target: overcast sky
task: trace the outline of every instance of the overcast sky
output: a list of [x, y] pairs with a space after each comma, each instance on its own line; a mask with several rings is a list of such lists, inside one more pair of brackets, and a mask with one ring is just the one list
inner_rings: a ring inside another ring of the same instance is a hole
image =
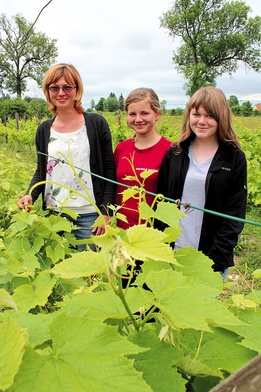
[[[184, 92], [183, 85], [185, 81], [175, 69], [172, 60], [174, 47], [180, 43], [169, 37], [167, 31], [160, 27], [160, 17], [171, 8], [173, 2], [169, 0], [99, 0], [92, 1], [83, 0], [52, 0], [50, 4], [42, 11], [34, 30], [44, 32], [49, 38], [56, 39], [59, 53], [56, 62], [67, 62], [73, 64], [81, 74], [85, 89], [83, 101], [85, 109], [89, 107], [93, 98], [96, 104], [101, 97], [107, 98], [112, 91], [118, 98], [122, 92], [125, 98], [132, 89], [139, 87], [151, 87], [158, 93], [160, 100], [167, 100], [167, 108], [184, 107], [188, 99]], [[231, 79], [226, 75], [217, 79], [217, 86], [223, 90], [227, 97], [234, 94], [242, 101], [250, 100], [253, 104], [261, 102], [261, 75], [252, 71], [247, 71], [242, 67]], [[28, 22], [34, 22], [41, 9], [47, 4], [49, 0], [1, 0], [0, 13], [5, 13], [8, 17], [21, 13]], [[261, 15], [261, 0], [245, 0], [252, 9], [252, 16]], [[43, 97], [41, 89], [30, 81], [26, 95], [37, 97]]]

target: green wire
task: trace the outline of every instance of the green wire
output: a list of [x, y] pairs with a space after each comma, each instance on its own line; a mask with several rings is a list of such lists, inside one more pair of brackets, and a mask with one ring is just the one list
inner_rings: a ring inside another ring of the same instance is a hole
[[[179, 202], [180, 205], [189, 204], [190, 208], [191, 208], [208, 213], [214, 215], [228, 219], [253, 225], [261, 227], [261, 223], [248, 220], [236, 217], [226, 214], [221, 213], [207, 209], [195, 206], [188, 203]], [[133, 189], [138, 191], [142, 191], [147, 194], [155, 197], [159, 197], [159, 194], [157, 194], [138, 188], [127, 185], [104, 177], [82, 169], [82, 168], [75, 166], [75, 168], [92, 175], [103, 180], [119, 185], [123, 186], [127, 188], [133, 188]], [[160, 195], [161, 199], [177, 204], [177, 200], [172, 199], [164, 196], [165, 195]], [[35, 152], [43, 155], [48, 156], [53, 159], [57, 159], [56, 157], [52, 157], [52, 156], [45, 153], [35, 151]], [[19, 150], [16, 152], [30, 152], [27, 150]], [[65, 161], [61, 160], [62, 163], [66, 163]]]

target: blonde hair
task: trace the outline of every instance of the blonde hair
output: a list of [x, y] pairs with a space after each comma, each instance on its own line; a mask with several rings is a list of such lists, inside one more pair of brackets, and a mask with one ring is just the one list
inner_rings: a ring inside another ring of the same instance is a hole
[[128, 106], [132, 103], [141, 101], [145, 99], [147, 99], [150, 104], [152, 109], [155, 113], [159, 113], [161, 114], [162, 112], [158, 96], [154, 90], [150, 88], [146, 88], [143, 87], [135, 89], [134, 90], [130, 92], [125, 101], [125, 103], [124, 107], [126, 112], [128, 111]]
[[83, 85], [81, 77], [78, 71], [73, 65], [64, 63], [60, 63], [55, 65], [48, 69], [44, 76], [42, 84], [43, 91], [45, 95], [46, 99], [50, 106], [49, 110], [54, 113], [57, 113], [57, 107], [53, 103], [50, 98], [49, 87], [51, 84], [56, 82], [63, 76], [68, 84], [76, 86], [75, 106], [76, 110], [80, 113], [84, 112], [82, 105]]
[[210, 115], [216, 120], [218, 124], [217, 135], [219, 142], [232, 142], [236, 146], [240, 148], [240, 144], [234, 131], [231, 124], [231, 111], [225, 96], [221, 89], [211, 86], [201, 88], [194, 93], [187, 104], [186, 109], [184, 113], [181, 134], [177, 143], [178, 145], [189, 137], [193, 134], [193, 132], [190, 127], [190, 113], [192, 109], [198, 110], [201, 105], [206, 112]]

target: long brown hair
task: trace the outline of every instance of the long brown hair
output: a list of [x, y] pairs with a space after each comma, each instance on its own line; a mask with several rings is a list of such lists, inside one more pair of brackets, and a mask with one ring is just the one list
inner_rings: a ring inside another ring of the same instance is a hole
[[201, 105], [206, 112], [210, 115], [216, 120], [218, 124], [217, 135], [219, 143], [231, 142], [239, 148], [241, 147], [237, 137], [232, 127], [231, 122], [231, 111], [225, 96], [221, 89], [211, 86], [201, 88], [194, 93], [187, 104], [186, 109], [184, 113], [181, 133], [179, 138], [176, 144], [180, 145], [180, 142], [184, 141], [193, 134], [190, 125], [190, 113], [192, 109], [198, 110]]
[[68, 84], [76, 86], [77, 93], [75, 99], [75, 106], [76, 110], [80, 113], [84, 112], [82, 105], [83, 85], [81, 77], [78, 71], [73, 65], [64, 63], [60, 63], [53, 66], [45, 73], [43, 80], [42, 87], [47, 101], [50, 105], [49, 110], [54, 113], [57, 113], [57, 108], [50, 99], [49, 88], [51, 84], [56, 82], [63, 76]]

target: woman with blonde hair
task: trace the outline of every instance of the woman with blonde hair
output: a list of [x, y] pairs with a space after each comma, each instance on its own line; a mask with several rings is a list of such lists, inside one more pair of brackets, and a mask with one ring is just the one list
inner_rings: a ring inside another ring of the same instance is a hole
[[[182, 202], [180, 207], [188, 216], [180, 221], [182, 231], [174, 246], [176, 250], [185, 246], [191, 246], [201, 251], [213, 261], [213, 270], [221, 272], [225, 278], [228, 267], [234, 266], [233, 255], [233, 250], [238, 241], [238, 236], [243, 228], [243, 223], [217, 215], [204, 212], [199, 209], [185, 208], [191, 205], [224, 214], [244, 219], [246, 210], [247, 192], [247, 168], [245, 155], [240, 148], [240, 144], [231, 124], [231, 112], [224, 93], [218, 88], [207, 86], [196, 91], [189, 101], [184, 114], [182, 129], [179, 139], [166, 154], [163, 160], [158, 177], [157, 192], [167, 197]], [[159, 227], [164, 230], [164, 224]]]
[[[36, 133], [37, 167], [25, 196], [18, 201], [19, 209], [28, 208], [42, 195], [44, 209], [48, 208], [56, 213], [60, 212], [78, 227], [73, 232], [78, 240], [89, 238], [92, 234], [99, 235], [104, 233], [105, 227], [103, 223], [109, 221], [107, 206], [114, 203], [115, 187], [111, 180], [115, 180], [115, 167], [112, 146], [111, 133], [107, 122], [101, 115], [94, 113], [86, 113], [82, 106], [83, 84], [80, 74], [72, 64], [61, 63], [55, 65], [48, 70], [43, 79], [43, 90], [54, 117], [40, 124]], [[91, 227], [95, 221], [99, 219], [96, 205], [102, 213], [104, 218], [99, 225], [94, 228]], [[65, 208], [78, 215], [74, 220], [67, 214], [62, 213]], [[28, 196], [31, 187], [38, 183], [46, 180], [49, 182], [33, 188], [32, 197]], [[86, 188], [88, 192], [88, 200], [80, 195], [85, 193]], [[70, 165], [69, 161], [73, 164], [76, 173]]]

